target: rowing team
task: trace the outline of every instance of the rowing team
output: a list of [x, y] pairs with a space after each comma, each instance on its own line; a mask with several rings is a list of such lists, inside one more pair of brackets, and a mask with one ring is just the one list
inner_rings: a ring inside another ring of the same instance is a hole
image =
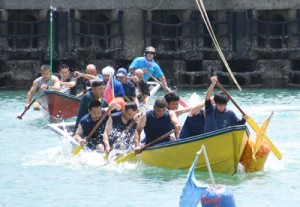
[[[245, 124], [247, 115], [244, 115], [241, 120], [236, 116], [234, 112], [227, 108], [228, 97], [222, 92], [217, 93], [211, 100], [212, 93], [217, 82], [217, 76], [211, 77], [211, 84], [207, 91], [205, 103], [200, 103], [194, 107], [178, 109], [180, 97], [174, 92], [168, 92], [164, 97], [160, 97], [156, 99], [152, 110], [149, 110], [142, 114], [138, 113], [138, 108], [135, 102], [127, 102], [123, 111], [112, 113], [109, 111], [120, 109], [120, 106], [113, 100], [108, 107], [104, 109], [101, 101], [97, 100], [91, 101], [89, 105], [89, 113], [80, 120], [75, 135], [76, 139], [80, 145], [85, 145], [89, 148], [108, 153], [113, 149], [129, 150], [135, 150], [136, 154], [141, 152], [141, 135], [143, 130], [145, 134], [144, 144], [155, 143], [156, 139], [171, 131], [175, 132], [156, 143], [169, 142], [179, 139], [183, 139], [204, 133], [231, 126]], [[182, 127], [178, 118], [181, 114], [190, 112]]]
[[[133, 101], [139, 104], [139, 100], [147, 105], [149, 101], [148, 98], [150, 94], [147, 82], [151, 77], [161, 83], [165, 89], [169, 90], [166, 79], [159, 65], [153, 60], [156, 52], [154, 48], [150, 46], [145, 49], [144, 56], [135, 58], [130, 65], [128, 71], [124, 68], [119, 68], [116, 73], [116, 77], [113, 81], [114, 95], [116, 97], [122, 97], [130, 101]], [[59, 77], [51, 74], [51, 69], [49, 65], [43, 65], [41, 68], [41, 72], [42, 76], [34, 80], [31, 88], [28, 93], [25, 107], [28, 108], [32, 97], [36, 90], [41, 90], [41, 91], [50, 89], [81, 97], [86, 93], [91, 86], [91, 84], [95, 79], [99, 78], [103, 79], [106, 84], [111, 76], [115, 76], [115, 70], [110, 66], [104, 67], [101, 71], [102, 74], [97, 74], [97, 70], [95, 64], [88, 64], [86, 67], [86, 73], [82, 73], [78, 71], [74, 71], [74, 77], [71, 77], [69, 66], [65, 64], [61, 64], [59, 67]], [[83, 79], [83, 91], [77, 94], [76, 86], [78, 77]]]

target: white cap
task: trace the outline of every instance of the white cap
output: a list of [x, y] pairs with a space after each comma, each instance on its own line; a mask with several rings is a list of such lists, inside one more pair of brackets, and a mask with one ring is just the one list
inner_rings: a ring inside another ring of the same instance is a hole
[[108, 66], [102, 69], [102, 74], [105, 75], [114, 75], [115, 71], [111, 66]]

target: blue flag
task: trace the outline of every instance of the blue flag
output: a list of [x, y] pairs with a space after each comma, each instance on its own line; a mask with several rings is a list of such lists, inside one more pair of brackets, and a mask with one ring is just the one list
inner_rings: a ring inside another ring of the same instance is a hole
[[193, 163], [192, 166], [191, 166], [187, 176], [187, 181], [180, 198], [180, 207], [195, 207], [200, 203], [202, 195], [207, 188], [207, 186], [205, 186], [201, 185], [199, 181], [197, 181], [194, 175], [194, 169], [197, 163], [200, 153], [201, 155], [202, 148], [197, 154]]

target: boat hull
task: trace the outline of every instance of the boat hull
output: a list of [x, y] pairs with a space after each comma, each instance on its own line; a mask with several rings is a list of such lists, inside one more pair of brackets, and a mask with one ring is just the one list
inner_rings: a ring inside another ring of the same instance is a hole
[[[168, 143], [164, 143], [150, 147], [143, 151], [138, 157], [147, 165], [167, 168], [180, 169], [188, 169], [193, 161], [195, 157], [196, 152], [200, 150], [201, 146], [205, 144], [211, 167], [213, 172], [218, 173], [233, 174], [237, 172], [238, 164], [249, 137], [246, 126], [235, 126], [193, 137]], [[207, 167], [205, 162], [204, 157], [200, 156], [196, 166], [196, 170], [207, 171]]]
[[41, 108], [51, 120], [58, 120], [70, 118], [76, 116], [80, 105], [81, 98], [71, 95], [55, 91], [49, 91], [47, 90], [42, 93], [38, 100], [39, 104], [40, 104]]

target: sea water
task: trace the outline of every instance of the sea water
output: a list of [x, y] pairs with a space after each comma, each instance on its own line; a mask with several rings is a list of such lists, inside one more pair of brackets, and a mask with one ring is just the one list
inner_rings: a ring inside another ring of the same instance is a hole
[[[62, 141], [59, 136], [47, 127], [48, 121], [40, 111], [28, 110], [21, 121], [16, 117], [23, 112], [27, 91], [0, 91], [0, 175], [0, 206], [12, 206], [33, 207], [37, 206], [66, 207], [96, 206], [147, 207], [158, 206], [171, 207], [178, 206], [181, 193], [186, 181], [187, 170], [174, 170], [146, 166], [140, 163], [131, 164], [127, 163], [119, 165], [109, 163], [96, 153], [82, 153], [78, 156], [71, 156], [69, 144]], [[300, 206], [300, 159], [299, 155], [300, 149], [300, 90], [246, 89], [241, 91], [233, 90], [227, 90], [244, 111], [250, 115], [260, 126], [273, 110], [274, 113], [266, 133], [284, 156], [280, 162], [271, 152], [267, 160], [264, 171], [255, 173], [244, 173], [240, 172], [234, 175], [214, 174], [216, 184], [223, 184], [232, 190], [237, 206], [241, 207], [288, 206]], [[197, 92], [202, 102], [205, 95], [205, 90], [180, 90], [179, 93], [184, 101], [188, 102], [193, 92]], [[208, 173], [202, 172], [196, 172], [196, 178], [204, 185], [212, 185]], [[230, 103], [228, 107], [232, 109], [240, 116], [239, 111]], [[155, 96], [160, 96], [165, 93], [161, 91]], [[179, 119], [183, 122], [186, 114]], [[254, 137], [254, 132], [250, 131]]]

